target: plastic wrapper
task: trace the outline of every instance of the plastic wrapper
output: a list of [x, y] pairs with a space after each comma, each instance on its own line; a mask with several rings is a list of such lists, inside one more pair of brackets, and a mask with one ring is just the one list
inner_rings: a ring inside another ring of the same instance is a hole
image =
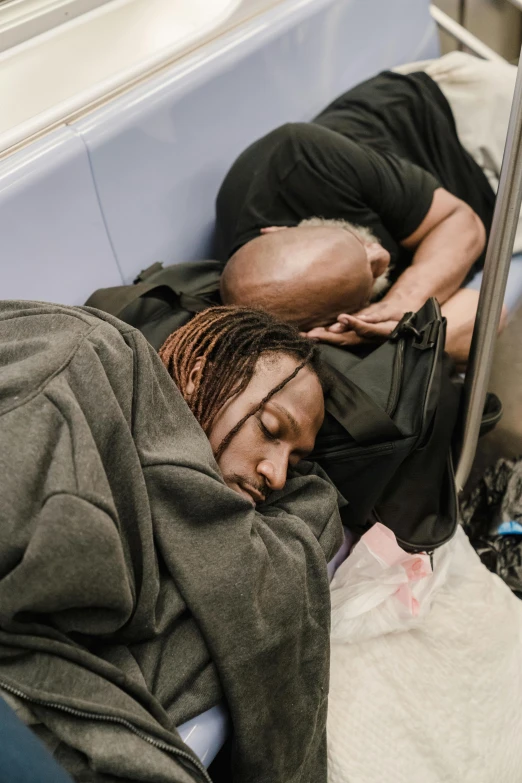
[[332, 643], [351, 643], [363, 641], [387, 634], [401, 632], [418, 626], [430, 609], [433, 596], [445, 580], [451, 556], [452, 541], [435, 552], [433, 570], [428, 554], [411, 554], [400, 548], [392, 531], [378, 522], [357, 543], [348, 557], [339, 567], [331, 583], [331, 595], [332, 615], [331, 637]]
[[514, 460], [501, 459], [493, 466], [487, 469], [477, 485], [470, 495], [461, 505], [461, 510], [464, 529], [481, 560], [488, 569], [499, 576], [519, 598], [522, 598], [522, 460]]

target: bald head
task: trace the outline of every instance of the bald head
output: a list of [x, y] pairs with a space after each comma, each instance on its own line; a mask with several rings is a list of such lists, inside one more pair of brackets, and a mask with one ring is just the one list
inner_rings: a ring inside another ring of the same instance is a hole
[[303, 225], [262, 235], [242, 246], [229, 260], [222, 275], [221, 294], [224, 303], [261, 308], [304, 329], [331, 324], [340, 312], [355, 312], [368, 302], [373, 284], [373, 276], [365, 246], [359, 237], [341, 227], [333, 225], [319, 226]]

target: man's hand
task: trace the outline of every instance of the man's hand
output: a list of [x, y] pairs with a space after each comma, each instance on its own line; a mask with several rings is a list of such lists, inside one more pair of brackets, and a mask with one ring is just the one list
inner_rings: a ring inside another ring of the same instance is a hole
[[362, 338], [354, 331], [349, 327], [343, 324], [338, 322], [328, 327], [317, 327], [307, 332], [301, 332], [301, 336], [306, 337], [315, 341], [335, 345], [339, 347], [347, 347], [359, 345], [367, 341]]
[[347, 323], [350, 318], [365, 322], [369, 324], [382, 324], [386, 322], [393, 322], [397, 323], [409, 309], [404, 301], [391, 297], [388, 299], [384, 298], [382, 301], [372, 304], [351, 315], [342, 313], [337, 318], [338, 323]]
[[309, 331], [306, 336], [311, 339], [341, 347], [348, 347], [368, 343], [385, 341], [391, 333], [404, 314], [404, 309], [392, 303], [382, 302], [370, 306], [353, 315], [343, 313], [338, 316], [337, 322], [328, 327], [318, 327]]

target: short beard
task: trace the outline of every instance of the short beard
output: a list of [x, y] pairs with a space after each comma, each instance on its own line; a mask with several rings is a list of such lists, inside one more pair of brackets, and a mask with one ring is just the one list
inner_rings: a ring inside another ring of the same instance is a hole
[[388, 268], [385, 272], [375, 279], [372, 288], [370, 296], [370, 301], [374, 302], [380, 299], [389, 287], [390, 287], [391, 283], [389, 279], [390, 269]]
[[[317, 217], [312, 217], [301, 221], [297, 226], [320, 227], [327, 226], [341, 228], [357, 236], [365, 245], [375, 243], [380, 244], [379, 239], [366, 227], [356, 225], [342, 219], [328, 219]], [[384, 293], [391, 285], [389, 278], [392, 267], [389, 267], [384, 273], [374, 280], [369, 300], [373, 302], [381, 298]]]

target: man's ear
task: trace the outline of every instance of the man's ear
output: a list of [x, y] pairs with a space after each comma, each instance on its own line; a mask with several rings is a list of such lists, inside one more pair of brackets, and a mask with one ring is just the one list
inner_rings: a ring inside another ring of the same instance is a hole
[[371, 268], [374, 279], [378, 278], [385, 272], [389, 265], [390, 261], [390, 254], [380, 243], [372, 242], [365, 245], [366, 254]]
[[190, 399], [195, 390], [195, 386], [198, 375], [201, 370], [203, 359], [200, 357], [196, 359], [196, 360], [189, 374], [189, 376], [185, 390], [185, 395], [187, 399]]
[[269, 227], [261, 228], [260, 231], [261, 234], [265, 234], [274, 233], [288, 228], [288, 226], [271, 226]]

